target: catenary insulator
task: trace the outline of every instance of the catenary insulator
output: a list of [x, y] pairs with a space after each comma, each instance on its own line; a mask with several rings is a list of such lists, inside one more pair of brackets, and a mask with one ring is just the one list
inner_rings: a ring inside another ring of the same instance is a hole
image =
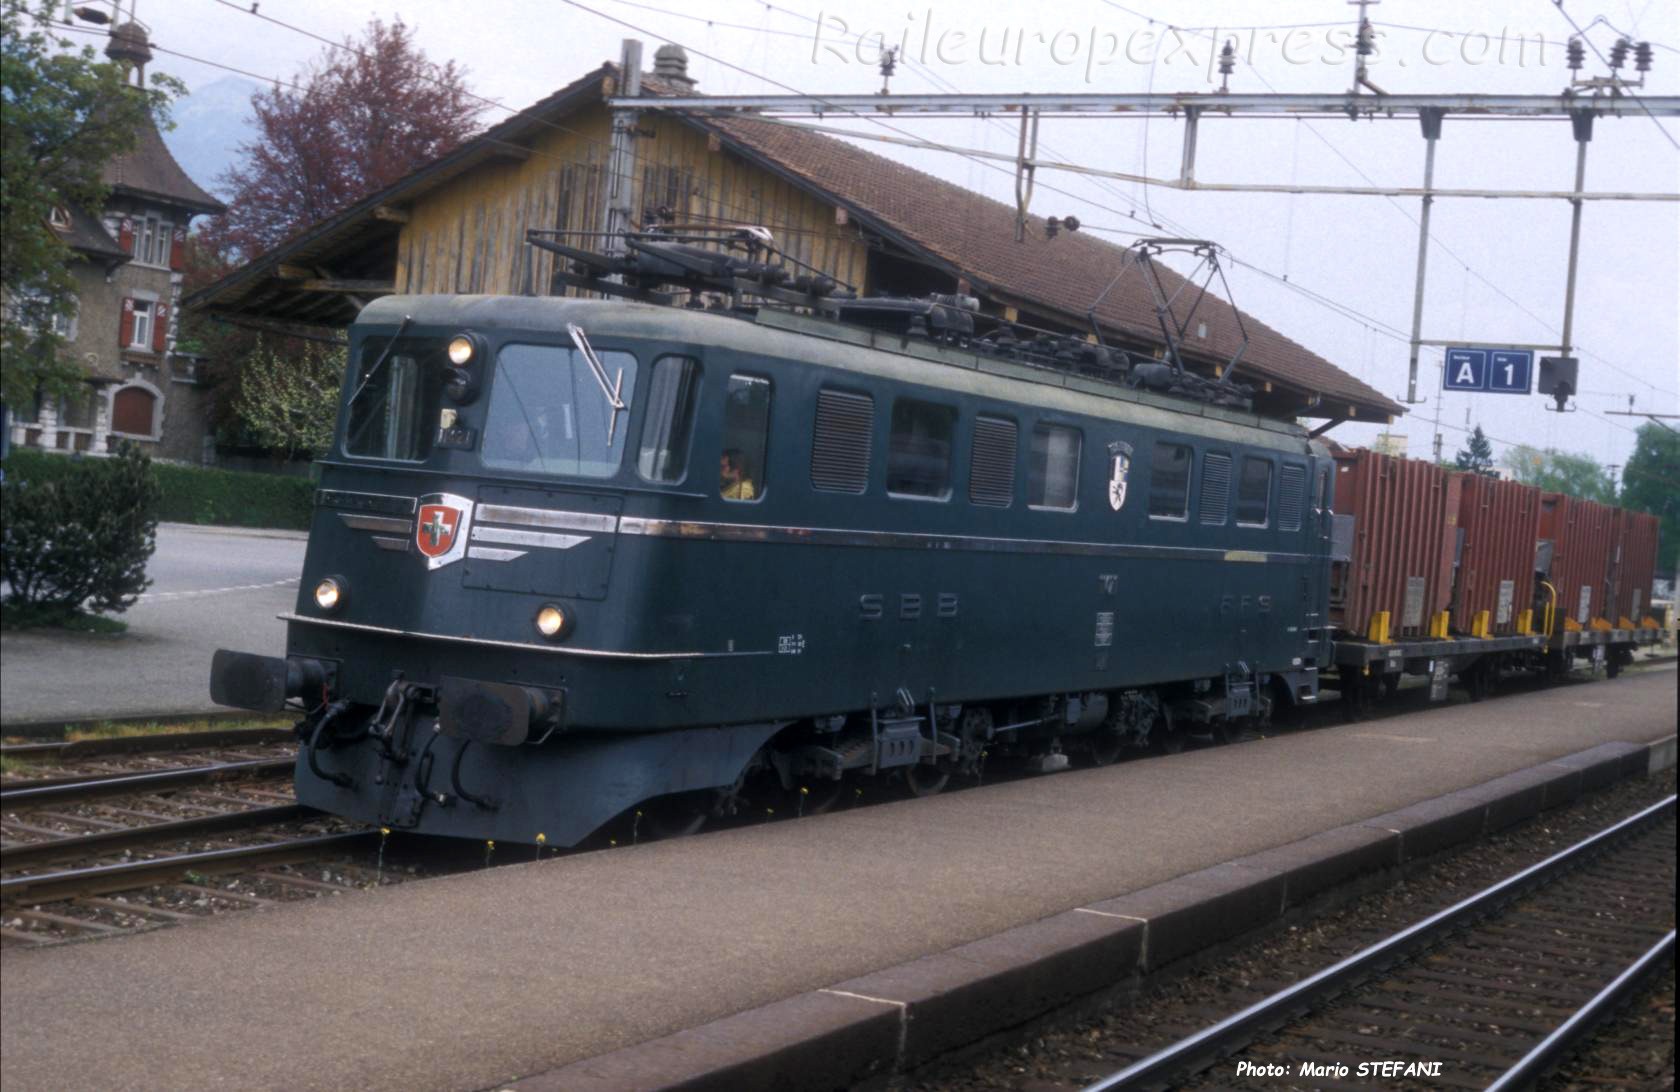
[[1567, 66], [1571, 71], [1579, 72], [1583, 66], [1585, 55], [1584, 45], [1578, 37], [1571, 37], [1566, 46]]
[[1612, 70], [1619, 70], [1625, 63], [1630, 47], [1630, 42], [1626, 37], [1617, 39], [1610, 52], [1609, 63]]
[[1642, 74], [1649, 72], [1652, 66], [1653, 54], [1651, 43], [1647, 41], [1641, 41], [1635, 45], [1634, 50], [1636, 70]]

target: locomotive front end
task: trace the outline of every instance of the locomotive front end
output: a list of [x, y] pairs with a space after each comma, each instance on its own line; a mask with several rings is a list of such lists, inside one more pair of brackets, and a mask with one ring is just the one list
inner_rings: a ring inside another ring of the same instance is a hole
[[334, 451], [323, 460], [303, 572], [283, 658], [220, 649], [211, 666], [211, 697], [225, 706], [302, 713], [296, 783], [300, 803], [399, 830], [561, 845], [574, 844], [622, 810], [652, 796], [729, 782], [761, 740], [753, 733], [682, 761], [682, 739], [645, 740], [660, 715], [650, 704], [680, 655], [651, 650], [635, 623], [649, 580], [613, 576], [626, 565], [618, 540], [626, 497], [624, 455], [645, 362], [657, 354], [646, 331], [621, 331], [626, 305], [464, 297], [395, 297], [367, 308], [353, 332]]

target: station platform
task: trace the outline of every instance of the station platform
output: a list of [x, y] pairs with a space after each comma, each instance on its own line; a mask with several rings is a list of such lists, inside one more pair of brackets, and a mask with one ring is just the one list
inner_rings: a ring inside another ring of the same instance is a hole
[[[1151, 964], [1172, 958], [1139, 930], [1176, 877], [1206, 891], [1202, 920], [1229, 919], [1263, 896], [1275, 917], [1288, 892], [1224, 862], [1274, 849], [1304, 868], [1301, 845], [1344, 863], [1355, 852], [1423, 852], [1463, 814], [1492, 827], [1495, 809], [1522, 798], [1534, 810], [1600, 776], [1631, 776], [1675, 734], [1676, 670], [1671, 664], [1541, 690], [1107, 767], [1010, 781], [943, 795], [465, 874], [95, 942], [0, 955], [0, 1053], [6, 1089], [428, 1089], [656, 1087], [682, 1081], [684, 1066], [727, 1075], [730, 1050], [771, 1052], [803, 1035], [829, 1050], [903, 1047], [913, 1002], [887, 995], [919, 969], [957, 989], [993, 959], [1062, 976], [1110, 957]], [[712, 1079], [712, 1087], [767, 1086], [814, 1063], [789, 1047], [775, 1078]]]

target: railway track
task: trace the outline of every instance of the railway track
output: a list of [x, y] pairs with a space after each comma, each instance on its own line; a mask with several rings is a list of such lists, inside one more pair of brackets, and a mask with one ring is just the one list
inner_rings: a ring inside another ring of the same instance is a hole
[[1444, 1087], [1524, 1088], [1557, 1063], [1605, 1016], [1674, 956], [1675, 796], [1671, 797], [1164, 1048], [1089, 1086], [1089, 1092], [1164, 1086], [1194, 1087], [1199, 1079], [1221, 1087], [1358, 1086], [1380, 1079], [1413, 1079]]

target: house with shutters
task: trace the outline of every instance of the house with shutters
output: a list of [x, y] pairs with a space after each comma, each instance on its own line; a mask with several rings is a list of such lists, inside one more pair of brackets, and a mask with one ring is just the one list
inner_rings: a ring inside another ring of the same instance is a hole
[[[181, 461], [204, 462], [209, 448], [209, 389], [201, 383], [199, 358], [176, 351], [177, 311], [181, 296], [187, 232], [194, 217], [222, 212], [226, 207], [191, 179], [172, 156], [149, 118], [142, 126], [132, 150], [103, 168], [109, 192], [104, 209], [56, 208], [48, 221], [73, 252], [78, 305], [74, 317], [59, 326], [66, 352], [82, 369], [85, 384], [78, 396], [9, 407], [12, 444], [66, 452], [105, 454], [118, 439], [133, 440], [155, 457]], [[112, 29], [106, 55], [128, 67], [131, 80], [143, 83], [145, 65], [152, 57], [144, 29], [130, 22]]]

